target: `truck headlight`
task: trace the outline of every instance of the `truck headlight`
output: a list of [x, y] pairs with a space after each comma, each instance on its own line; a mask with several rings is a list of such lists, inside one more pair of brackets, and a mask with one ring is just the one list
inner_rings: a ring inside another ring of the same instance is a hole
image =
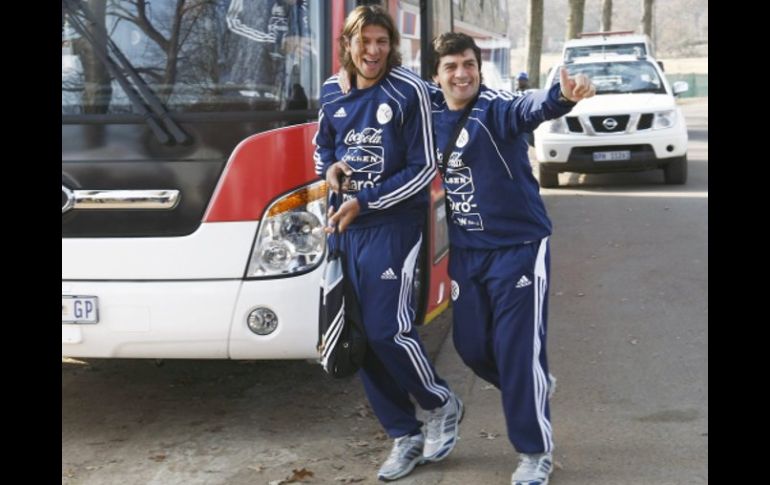
[[554, 133], [565, 134], [569, 133], [568, 127], [563, 116], [550, 121], [548, 127], [548, 133]]
[[662, 129], [669, 128], [673, 126], [676, 120], [676, 112], [673, 110], [655, 113], [655, 116], [652, 128], [655, 129]]
[[326, 217], [326, 203], [327, 187], [325, 181], [318, 181], [303, 187], [283, 196], [271, 204], [262, 219], [248, 266], [246, 278], [269, 277], [307, 271], [319, 265], [325, 252], [326, 238], [323, 230]]

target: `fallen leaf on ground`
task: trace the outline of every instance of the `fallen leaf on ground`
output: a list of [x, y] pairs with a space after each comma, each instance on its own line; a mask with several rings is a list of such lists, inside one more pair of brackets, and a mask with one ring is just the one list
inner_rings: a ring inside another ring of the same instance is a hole
[[298, 470], [293, 468], [292, 472], [293, 472], [291, 476], [285, 479], [281, 480], [274, 480], [269, 482], [269, 485], [282, 485], [304, 481], [307, 478], [311, 478], [315, 475], [313, 472], [306, 469], [307, 468], [303, 468]]
[[350, 476], [352, 477], [337, 477], [333, 480], [338, 481], [344, 483], [352, 483], [361, 482], [365, 480], [365, 477], [354, 477]]
[[292, 470], [293, 474], [289, 479], [289, 483], [300, 481], [304, 481], [307, 478], [311, 478], [315, 475], [313, 472], [308, 470], [305, 468], [298, 469], [300, 470], [294, 469]]

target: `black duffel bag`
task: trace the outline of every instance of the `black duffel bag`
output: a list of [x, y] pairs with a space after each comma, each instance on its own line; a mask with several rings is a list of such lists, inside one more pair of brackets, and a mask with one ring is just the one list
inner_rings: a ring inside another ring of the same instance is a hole
[[[354, 374], [363, 364], [367, 346], [360, 305], [353, 286], [347, 275], [344, 255], [339, 246], [339, 233], [335, 227], [335, 237], [328, 239], [328, 254], [320, 289], [318, 350], [320, 364], [329, 375], [335, 378], [347, 377]], [[332, 201], [341, 197], [331, 194]], [[337, 244], [331, 246], [332, 239]]]

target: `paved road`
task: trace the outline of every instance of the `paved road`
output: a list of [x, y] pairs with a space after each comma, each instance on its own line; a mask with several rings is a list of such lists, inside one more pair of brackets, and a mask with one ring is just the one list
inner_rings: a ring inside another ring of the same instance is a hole
[[[690, 177], [686, 186], [664, 186], [662, 172], [582, 176], [564, 173], [560, 182], [568, 187], [542, 191], [554, 225], [552, 284], [550, 293], [549, 354], [552, 371], [559, 379], [552, 405], [557, 467], [551, 485], [695, 484], [708, 482], [708, 186], [708, 99], [686, 100], [683, 108], [688, 120]], [[506, 438], [497, 391], [464, 370], [453, 352], [443, 349], [437, 365], [467, 398], [468, 410], [459, 447], [447, 462], [434, 470], [425, 469], [408, 484], [507, 484], [517, 458]]]
[[[582, 176], [562, 174], [563, 188], [542, 190], [554, 225], [549, 356], [559, 384], [552, 405], [557, 467], [551, 485], [695, 484], [708, 482], [708, 328], [708, 238], [708, 108], [707, 99], [687, 99], [683, 105], [690, 129], [690, 178], [686, 186], [665, 186], [661, 172]], [[319, 484], [376, 483], [375, 472], [390, 447], [366, 404], [359, 382], [325, 380], [318, 366], [302, 362], [263, 362], [169, 361], [159, 367], [150, 361], [93, 361], [62, 364], [62, 482], [69, 484], [274, 484], [293, 477]], [[419, 467], [399, 484], [507, 484], [517, 458], [506, 438], [498, 392], [473, 376], [459, 361], [447, 336], [451, 312], [446, 312], [422, 332], [439, 369], [466, 401], [468, 411], [456, 451], [443, 463]]]

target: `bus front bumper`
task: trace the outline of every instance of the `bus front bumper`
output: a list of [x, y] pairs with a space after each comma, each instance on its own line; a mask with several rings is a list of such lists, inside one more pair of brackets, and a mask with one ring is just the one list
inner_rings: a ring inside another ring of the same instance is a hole
[[[321, 269], [317, 269], [299, 276], [260, 280], [148, 281], [62, 281], [62, 295], [96, 297], [98, 321], [94, 323], [62, 323], [62, 357], [123, 358], [287, 359], [316, 358], [318, 304]], [[278, 320], [278, 327], [269, 335], [256, 335], [247, 325], [248, 314], [258, 307], [265, 307], [274, 312]]]

